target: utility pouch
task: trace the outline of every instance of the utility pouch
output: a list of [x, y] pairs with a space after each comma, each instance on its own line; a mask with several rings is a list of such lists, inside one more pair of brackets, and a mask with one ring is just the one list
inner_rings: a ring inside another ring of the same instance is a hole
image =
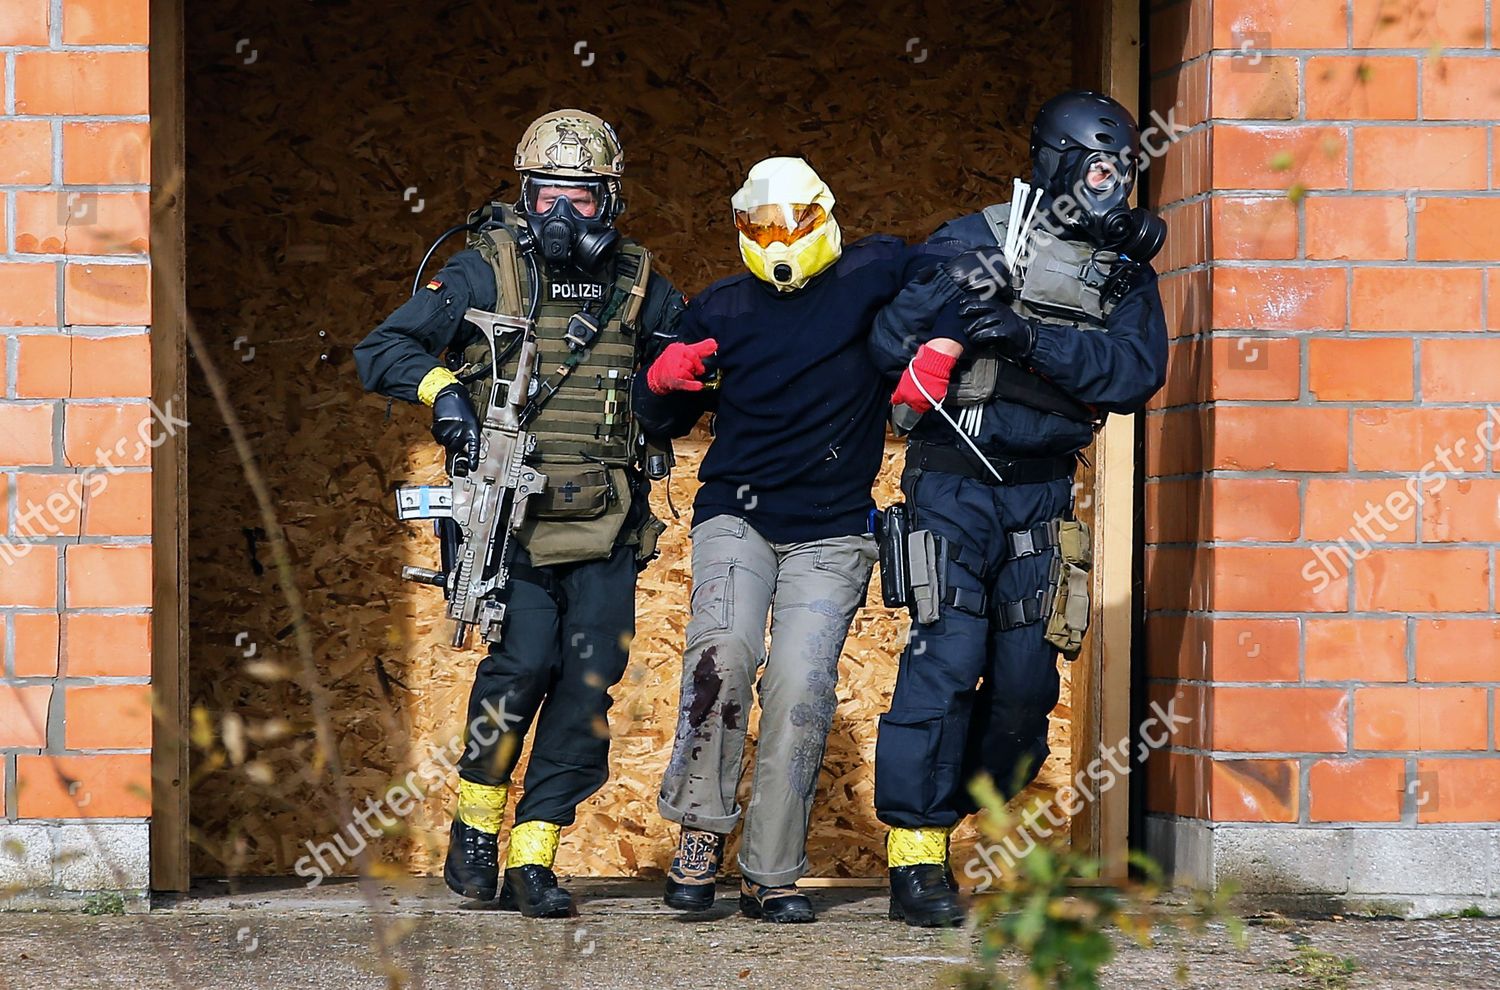
[[907, 541], [908, 576], [910, 586], [910, 604], [913, 617], [916, 622], [926, 624], [936, 621], [939, 615], [939, 607], [943, 597], [943, 576], [946, 569], [941, 558], [941, 544], [930, 530], [921, 530], [908, 534]]
[[533, 511], [538, 519], [551, 520], [594, 519], [604, 512], [613, 493], [608, 468], [593, 464], [572, 465], [548, 464], [548, 484]]
[[964, 407], [983, 404], [995, 395], [998, 372], [999, 359], [993, 356], [978, 356], [958, 373], [948, 392], [948, 398], [959, 406]]
[[909, 523], [905, 503], [898, 503], [890, 506], [881, 513], [878, 525], [878, 557], [883, 605], [893, 608], [907, 608], [910, 602], [910, 587], [907, 569], [907, 540]]
[[608, 558], [616, 546], [633, 502], [625, 469], [592, 464], [571, 464], [545, 462], [548, 485], [539, 499], [538, 511], [528, 514], [519, 534], [534, 566], [541, 567]]
[[1091, 529], [1084, 523], [1076, 520], [1061, 520], [1058, 531], [1058, 553], [1054, 558], [1049, 588], [1051, 607], [1044, 638], [1070, 660], [1077, 656], [1090, 620], [1090, 573], [1093, 561]]

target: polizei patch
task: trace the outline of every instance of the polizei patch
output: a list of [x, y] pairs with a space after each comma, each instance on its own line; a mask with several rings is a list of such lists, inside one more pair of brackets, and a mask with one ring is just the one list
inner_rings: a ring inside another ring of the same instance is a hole
[[603, 300], [606, 286], [602, 283], [581, 281], [551, 281], [548, 286], [548, 301], [593, 302]]

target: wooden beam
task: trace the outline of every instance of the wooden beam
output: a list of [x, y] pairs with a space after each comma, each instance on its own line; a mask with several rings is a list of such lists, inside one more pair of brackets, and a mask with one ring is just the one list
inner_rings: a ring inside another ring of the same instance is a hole
[[[1074, 676], [1074, 774], [1098, 758], [1104, 749], [1130, 736], [1132, 618], [1135, 606], [1132, 580], [1134, 571], [1135, 417], [1110, 415], [1095, 445], [1094, 504], [1095, 569], [1093, 575], [1094, 608], [1092, 646]], [[1139, 0], [1090, 0], [1081, 6], [1074, 77], [1080, 85], [1100, 90], [1115, 98], [1139, 118], [1141, 55]], [[1127, 872], [1129, 785], [1120, 779], [1113, 788], [1097, 796], [1075, 819], [1071, 837], [1076, 848], [1103, 860], [1105, 878], [1122, 878]]]
[[[151, 884], [154, 890], [183, 891], [189, 886], [187, 698], [187, 431], [178, 431], [153, 452], [152, 479], [152, 678], [155, 714], [152, 756]], [[182, 0], [151, 0], [149, 63], [151, 136], [152, 396], [159, 407], [187, 419], [186, 392], [184, 209], [184, 43], [182, 27]]]

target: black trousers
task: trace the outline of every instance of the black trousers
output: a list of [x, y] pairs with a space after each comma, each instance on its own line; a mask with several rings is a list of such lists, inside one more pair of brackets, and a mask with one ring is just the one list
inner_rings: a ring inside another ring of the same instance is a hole
[[469, 738], [459, 764], [462, 779], [488, 785], [508, 784], [520, 754], [521, 744], [534, 723], [535, 731], [516, 821], [546, 821], [565, 827], [574, 821], [576, 807], [599, 789], [608, 777], [610, 689], [623, 676], [634, 631], [636, 566], [635, 547], [617, 547], [609, 559], [532, 569], [524, 548], [516, 548], [517, 567], [526, 577], [513, 579], [503, 638], [478, 665], [468, 707]]
[[[978, 773], [988, 773], [1005, 796], [1013, 796], [1035, 777], [1048, 754], [1048, 716], [1058, 700], [1060, 682], [1055, 650], [1044, 638], [1045, 624], [1039, 621], [1005, 630], [989, 619], [944, 603], [934, 623], [916, 624], [901, 658], [890, 710], [881, 717], [877, 739], [874, 800], [878, 818], [890, 827], [947, 827], [976, 810], [967, 785]], [[990, 601], [1019, 601], [1046, 587], [1055, 549], [1006, 561], [1006, 534], [1058, 517], [1070, 506], [1071, 479], [1002, 487], [943, 472], [912, 470], [902, 480], [913, 529], [927, 529], [962, 547], [965, 558], [983, 562], [981, 579], [950, 563], [947, 581], [972, 592], [987, 591]]]

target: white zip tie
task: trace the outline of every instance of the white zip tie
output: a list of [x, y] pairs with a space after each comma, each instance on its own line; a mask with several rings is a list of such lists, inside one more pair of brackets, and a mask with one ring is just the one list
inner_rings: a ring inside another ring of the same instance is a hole
[[1003, 246], [1003, 253], [1008, 267], [1013, 271], [1020, 245], [1020, 232], [1017, 225], [1018, 213], [1024, 215], [1025, 208], [1024, 203], [1030, 187], [1017, 177], [1013, 182], [1013, 188], [1009, 221], [1007, 225], [1005, 242]]
[[968, 446], [1000, 484], [1005, 484], [1004, 479], [969, 436], [949, 414], [941, 402], [935, 399], [924, 387], [914, 368], [915, 356], [909, 361], [908, 372], [917, 390], [948, 423]]

